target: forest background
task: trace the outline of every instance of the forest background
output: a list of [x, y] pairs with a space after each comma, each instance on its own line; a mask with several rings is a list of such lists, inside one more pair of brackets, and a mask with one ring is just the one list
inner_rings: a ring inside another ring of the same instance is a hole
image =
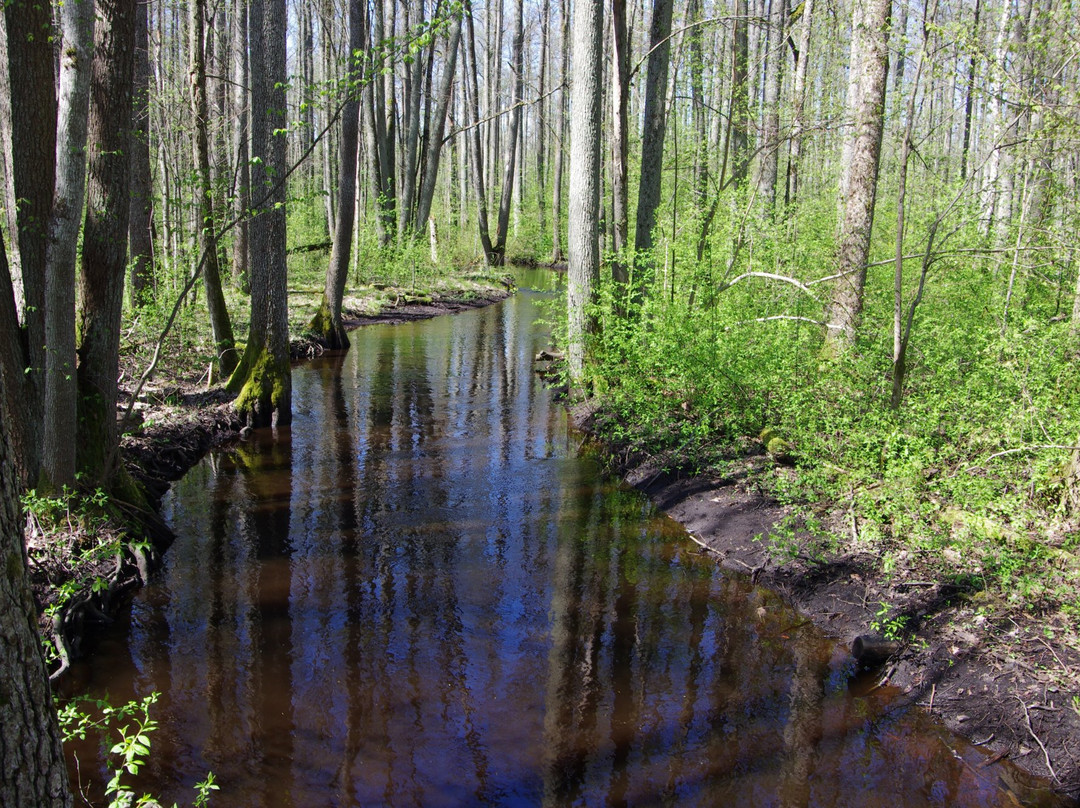
[[569, 263], [568, 306], [553, 313], [572, 391], [594, 399], [600, 436], [682, 472], [739, 475], [762, 449], [773, 462], [754, 465], [753, 485], [800, 510], [772, 539], [776, 551], [820, 557], [854, 548], [876, 555], [885, 574], [908, 567], [946, 581], [994, 620], [1019, 613], [1037, 618], [1054, 641], [1079, 650], [1080, 393], [1075, 367], [1080, 344], [1080, 24], [1071, 0], [802, 0], [652, 0], [457, 3], [446, 0], [78, 0], [7, 0], [0, 40], [4, 214], [0, 218], [0, 375], [13, 478], [35, 526], [111, 508], [122, 515], [147, 504], [122, 464], [118, 445], [142, 390], [158, 373], [224, 383], [251, 424], [289, 422], [289, 342], [305, 334], [333, 348], [348, 344], [340, 317], [377, 299], [465, 286], [460, 277], [509, 262]]

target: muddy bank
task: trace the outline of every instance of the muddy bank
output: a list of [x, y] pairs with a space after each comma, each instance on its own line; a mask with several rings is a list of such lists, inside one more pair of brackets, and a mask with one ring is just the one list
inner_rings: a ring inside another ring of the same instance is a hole
[[[1080, 703], [1075, 683], [1080, 671], [1080, 653], [1057, 639], [1060, 617], [1035, 616], [987, 603], [979, 592], [964, 590], [911, 557], [887, 572], [876, 555], [855, 549], [838, 553], [823, 552], [812, 536], [798, 529], [798, 514], [765, 495], [758, 481], [763, 473], [776, 473], [776, 464], [757, 440], [749, 440], [738, 471], [722, 477], [680, 472], [677, 457], [654, 458], [634, 455], [617, 446], [600, 446], [613, 472], [649, 496], [655, 505], [681, 524], [725, 568], [784, 595], [801, 612], [848, 648], [856, 637], [866, 635], [899, 641], [899, 650], [871, 671], [881, 686], [897, 688], [902, 701], [914, 703], [938, 716], [949, 728], [985, 750], [989, 759], [1008, 759], [1030, 773], [1049, 779], [1055, 791], [1080, 803]], [[595, 437], [594, 413], [580, 405], [570, 413], [577, 427]], [[826, 524], [838, 530], [858, 531], [849, 514], [840, 507], [827, 515]]]

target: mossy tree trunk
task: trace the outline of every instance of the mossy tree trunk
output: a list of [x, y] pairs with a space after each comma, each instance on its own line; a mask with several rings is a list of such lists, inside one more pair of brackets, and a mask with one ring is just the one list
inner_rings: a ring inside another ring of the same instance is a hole
[[252, 197], [257, 212], [250, 225], [251, 267], [251, 312], [249, 338], [242, 359], [230, 379], [228, 389], [238, 396], [234, 405], [250, 426], [286, 425], [291, 422], [291, 375], [289, 356], [286, 245], [286, 108], [286, 0], [252, 0], [249, 9], [249, 32], [258, 39], [251, 47], [252, 106]]

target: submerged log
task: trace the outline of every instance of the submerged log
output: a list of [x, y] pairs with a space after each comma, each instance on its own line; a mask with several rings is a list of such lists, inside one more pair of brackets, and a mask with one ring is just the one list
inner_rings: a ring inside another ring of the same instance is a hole
[[901, 642], [887, 639], [878, 635], [866, 634], [857, 636], [852, 643], [851, 652], [854, 658], [862, 665], [868, 667], [875, 667], [883, 664], [900, 650]]

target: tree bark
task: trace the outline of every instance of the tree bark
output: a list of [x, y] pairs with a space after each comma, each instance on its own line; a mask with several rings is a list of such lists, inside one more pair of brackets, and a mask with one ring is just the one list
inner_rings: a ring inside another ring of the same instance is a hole
[[748, 11], [747, 0], [736, 0], [736, 14], [733, 26], [732, 47], [731, 106], [729, 121], [728, 152], [730, 156], [731, 172], [731, 181], [737, 188], [742, 186], [747, 179], [749, 160], [749, 144], [748, 140], [749, 124], [748, 55]]
[[[401, 178], [401, 197], [398, 213], [398, 238], [400, 244], [410, 237], [414, 228], [422, 233], [424, 222], [414, 218], [416, 186], [418, 167], [418, 155], [420, 142], [421, 102], [424, 92], [422, 51], [418, 50], [413, 56], [413, 62], [405, 66], [409, 76], [405, 106], [406, 116], [403, 170]], [[423, 3], [417, 3], [418, 20], [414, 23], [420, 26], [424, 25]]]
[[[667, 115], [666, 104], [673, 0], [654, 0], [650, 30], [650, 50], [648, 60], [641, 152], [641, 164], [635, 236], [635, 248], [638, 276], [635, 280], [634, 297], [640, 300], [651, 283], [655, 262], [652, 253], [654, 244], [653, 236], [660, 199], [663, 173], [663, 157]], [[575, 61], [575, 80], [577, 77], [577, 65]]]
[[566, 153], [568, 114], [567, 116], [569, 87], [568, 83], [569, 45], [570, 40], [569, 29], [569, 0], [561, 0], [561, 53], [560, 76], [560, 96], [557, 128], [558, 138], [556, 149], [552, 196], [552, 236], [553, 240], [552, 263], [560, 263], [564, 257], [562, 246], [563, 234], [562, 211], [563, 181]]
[[859, 109], [860, 80], [863, 74], [861, 64], [866, 46], [865, 37], [868, 24], [864, 19], [866, 13], [863, 2], [853, 2], [851, 11], [852, 19], [850, 42], [850, 50], [845, 107], [845, 113], [840, 170], [839, 190], [837, 199], [838, 225], [842, 226], [847, 198], [853, 157], [852, 153], [857, 137], [857, 122], [854, 117]]
[[[72, 804], [68, 774], [57, 720], [37, 629], [36, 611], [28, 582], [22, 530], [23, 517], [18, 497], [20, 487], [15, 477], [15, 465], [9, 441], [10, 426], [6, 413], [0, 412], [0, 556], [3, 560], [4, 575], [0, 575], [0, 805], [16, 807], [66, 808]], [[2, 397], [7, 395], [7, 379], [0, 379], [4, 389]], [[7, 276], [6, 258], [0, 257], [5, 265], [0, 269]], [[0, 237], [0, 256], [5, 254]]]
[[250, 34], [259, 38], [251, 49], [252, 99], [252, 184], [256, 215], [251, 224], [251, 323], [248, 341], [242, 359], [228, 382], [228, 389], [237, 395], [234, 406], [252, 427], [286, 425], [291, 422], [291, 374], [289, 352], [286, 247], [286, 178], [287, 164], [285, 130], [287, 126], [286, 85], [286, 0], [250, 0]]
[[194, 118], [194, 140], [196, 167], [198, 175], [198, 242], [205, 291], [218, 370], [222, 376], [228, 376], [235, 368], [238, 360], [230, 318], [223, 294], [214, 208], [214, 198], [209, 148], [209, 111], [205, 54], [205, 34], [206, 0], [193, 0], [190, 6], [191, 68], [191, 99]]
[[[614, 259], [611, 266], [613, 280], [624, 287], [630, 282], [626, 251], [628, 247], [629, 210], [628, 171], [628, 109], [630, 97], [630, 65], [626, 7], [626, 0], [612, 0], [612, 43], [611, 100], [613, 109], [611, 118], [612, 134], [611, 150], [613, 167], [611, 181], [613, 221], [612, 226]], [[624, 293], [616, 290], [616, 294], [620, 299]]]
[[93, 147], [90, 154], [79, 294], [79, 324], [78, 410], [79, 426], [78, 465], [88, 484], [111, 488], [127, 480], [119, 472], [116, 408], [120, 333], [124, 283], [127, 267], [127, 239], [130, 204], [130, 132], [133, 86], [135, 14], [137, 0], [99, 0], [92, 78], [88, 136]]
[[516, 175], [518, 146], [521, 126], [524, 84], [523, 55], [523, 27], [524, 7], [523, 0], [517, 0], [515, 15], [515, 30], [513, 44], [513, 69], [515, 77], [511, 116], [506, 151], [495, 242], [491, 254], [493, 266], [504, 266], [510, 212]]
[[233, 287], [246, 293], [250, 292], [249, 278], [250, 266], [248, 209], [250, 204], [250, 181], [249, 126], [250, 122], [248, 44], [248, 0], [235, 0], [234, 48], [237, 62], [234, 102], [234, 113], [236, 117], [235, 138], [233, 148], [237, 163], [234, 214], [238, 218], [233, 244], [232, 281]]
[[802, 154], [805, 126], [806, 78], [809, 59], [814, 7], [814, 0], [804, 0], [802, 11], [802, 27], [800, 35], [799, 50], [793, 85], [793, 117], [789, 163], [787, 200], [788, 204], [794, 205], [798, 198]]
[[40, 481], [46, 491], [58, 491], [75, 486], [77, 403], [76, 370], [75, 289], [78, 231], [83, 212], [87, 158], [86, 151], [94, 25], [94, 0], [63, 3], [59, 10], [61, 45], [56, 163], [56, 184], [48, 233], [46, 256], [46, 285], [49, 300], [45, 313], [46, 343], [48, 347], [46, 358], [42, 468]]
[[569, 257], [567, 302], [568, 310], [567, 354], [571, 384], [578, 389], [583, 384], [587, 334], [595, 332], [596, 324], [589, 311], [599, 279], [600, 255], [599, 249], [601, 96], [603, 0], [578, 0], [575, 7], [573, 49], [574, 78], [570, 104], [571, 143], [570, 162]]
[[360, 112], [359, 91], [352, 83], [362, 81], [361, 63], [357, 61], [363, 46], [363, 33], [360, 0], [349, 0], [349, 95], [341, 114], [340, 171], [338, 181], [338, 202], [334, 240], [321, 304], [308, 329], [331, 350], [346, 350], [349, 346], [349, 339], [343, 326], [341, 317], [344, 291], [347, 279], [352, 246], [355, 204], [359, 117]]
[[472, 151], [472, 173], [477, 204], [477, 224], [486, 262], [490, 265], [494, 265], [494, 252], [490, 237], [488, 222], [486, 198], [486, 187], [484, 182], [483, 157], [481, 142], [478, 80], [477, 82], [478, 66], [476, 56], [474, 23], [471, 4], [466, 0], [465, 10], [467, 29], [466, 41], [468, 61], [464, 68], [466, 74], [466, 87], [473, 124], [468, 137]]
[[129, 226], [129, 238], [131, 262], [131, 278], [130, 299], [133, 306], [141, 305], [152, 298], [154, 278], [153, 209], [153, 196], [150, 145], [150, 98], [152, 74], [149, 57], [148, 2], [141, 2], [137, 5], [131, 152], [131, 206]]
[[758, 202], [766, 216], [771, 216], [775, 205], [779, 160], [779, 130], [780, 118], [779, 99], [784, 57], [784, 46], [787, 15], [787, 3], [783, 0], [770, 0], [770, 11], [766, 43], [767, 47], [764, 86], [764, 99], [759, 169], [757, 182]]
[[52, 16], [50, 4], [29, 0], [5, 2], [11, 111], [12, 171], [17, 208], [17, 240], [20, 259], [22, 292], [22, 317], [28, 348], [28, 367], [23, 392], [27, 405], [27, 420], [19, 426], [28, 435], [23, 445], [28, 454], [21, 459], [31, 483], [37, 480], [42, 448], [42, 417], [46, 360], [45, 335], [47, 233], [55, 186], [56, 144], [56, 106]]
[[869, 0], [864, 4], [863, 33], [858, 39], [863, 50], [858, 59], [861, 72], [857, 96], [858, 101], [852, 115], [855, 125], [851, 140], [850, 161], [839, 241], [838, 272], [841, 276], [834, 287], [828, 313], [827, 350], [834, 352], [850, 347], [854, 342], [862, 305], [876, 195], [877, 176], [884, 118], [884, 105], [888, 62], [887, 37], [891, 4], [889, 0]]
[[461, 17], [459, 13], [454, 19], [448, 40], [446, 56], [437, 104], [432, 120], [417, 206], [417, 233], [421, 231], [430, 214], [441, 158], [446, 120], [452, 94], [456, 72], [457, 54], [460, 43], [462, 28]]

